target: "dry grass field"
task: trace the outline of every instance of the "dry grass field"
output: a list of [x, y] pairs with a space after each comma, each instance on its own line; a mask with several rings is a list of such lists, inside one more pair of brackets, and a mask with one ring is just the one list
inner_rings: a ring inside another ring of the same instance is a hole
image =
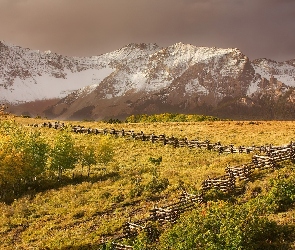
[[[271, 143], [271, 144], [278, 145], [287, 143], [291, 140], [295, 140], [295, 121], [215, 121], [193, 122], [167, 122], [163, 123], [159, 122], [151, 123], [131, 123], [109, 124], [101, 122], [83, 121], [65, 121], [66, 124], [77, 125], [94, 128], [113, 128], [118, 130], [123, 129], [138, 132], [142, 131], [146, 133], [166, 134], [168, 136], [174, 136], [180, 138], [196, 139], [203, 140], [207, 139], [214, 142], [220, 141], [225, 144], [245, 145], [249, 146], [253, 144], [260, 145]], [[15, 117], [12, 119], [19, 123], [24, 125], [37, 123], [38, 124], [49, 121], [48, 120]], [[54, 123], [56, 121], [50, 121]]]
[[[147, 217], [151, 208], [155, 205], [159, 206], [170, 203], [175, 201], [182, 189], [195, 194], [199, 192], [202, 181], [208, 177], [223, 175], [226, 166], [235, 166], [250, 162], [254, 153], [248, 154], [221, 154], [203, 149], [192, 149], [185, 147], [175, 148], [170, 145], [166, 145], [111, 136], [80, 134], [68, 132], [75, 142], [75, 146], [83, 146], [83, 150], [93, 147], [95, 152], [100, 149], [100, 145], [109, 145], [113, 154], [110, 162], [92, 164], [88, 178], [87, 168], [78, 163], [73, 168], [63, 172], [63, 179], [56, 181], [56, 175], [50, 171], [46, 172], [47, 179], [42, 182], [43, 186], [35, 189], [29, 188], [25, 190], [11, 202], [0, 202], [0, 249], [99, 249], [101, 241], [110, 240], [120, 234], [123, 223], [130, 220], [134, 221]], [[132, 123], [109, 124], [100, 122], [64, 121], [67, 126], [79, 125], [92, 128], [112, 128], [120, 130], [159, 134], [180, 138], [197, 139], [201, 141], [208, 140], [226, 145], [233, 144], [237, 146], [267, 145], [271, 144], [276, 146], [285, 145], [295, 140], [295, 122], [289, 121], [226, 121], [178, 123]], [[290, 162], [284, 162], [275, 170], [267, 170], [262, 173], [254, 173], [250, 183], [241, 182], [237, 184], [245, 191], [234, 195], [234, 203], [244, 203], [249, 201], [253, 198], [253, 194], [258, 190], [260, 195], [265, 195], [269, 192], [271, 185], [271, 180], [283, 174], [293, 175], [294, 164]], [[8, 119], [23, 127], [27, 132], [37, 131], [41, 133], [41, 137], [50, 145], [54, 145], [60, 131], [53, 129], [28, 126], [34, 124], [40, 124], [48, 120], [14, 117]], [[279, 225], [285, 225], [291, 228], [295, 227], [294, 206], [289, 206], [286, 210], [266, 214], [267, 218]], [[294, 247], [294, 239], [286, 237], [284, 240], [289, 244], [281, 244], [286, 249]], [[153, 163], [150, 158], [158, 159], [162, 159], [159, 164]], [[231, 201], [228, 195], [225, 199]], [[174, 247], [170, 249], [183, 249]]]

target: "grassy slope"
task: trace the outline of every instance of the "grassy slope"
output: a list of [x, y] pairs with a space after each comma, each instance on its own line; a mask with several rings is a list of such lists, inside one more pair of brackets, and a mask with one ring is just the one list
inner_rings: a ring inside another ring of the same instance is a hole
[[[0, 223], [0, 249], [27, 249], [31, 248], [39, 249], [47, 247], [53, 249], [69, 246], [86, 247], [89, 243], [94, 247], [103, 239], [111, 238], [120, 232], [120, 226], [131, 217], [133, 221], [148, 216], [148, 210], [155, 204], [165, 204], [174, 200], [179, 192], [179, 184], [182, 180], [186, 189], [191, 192], [196, 192], [200, 187], [201, 183], [208, 175], [212, 176], [223, 174], [227, 164], [232, 166], [251, 161], [251, 155], [219, 155], [215, 152], [201, 151], [196, 149], [178, 148], [145, 142], [110, 138], [110, 142], [115, 146], [115, 159], [102, 171], [101, 166], [93, 167], [90, 179], [76, 180], [67, 180], [57, 188], [53, 188], [34, 194], [28, 194], [16, 200], [10, 205], [0, 203], [1, 218]], [[139, 131], [150, 133], [172, 135], [179, 138], [184, 137], [203, 140], [208, 139], [213, 142], [219, 141], [223, 144], [248, 145], [254, 144], [259, 145], [268, 144], [281, 145], [295, 139], [295, 122], [238, 122], [232, 121], [230, 122], [171, 123], [143, 124], [120, 124], [114, 125], [90, 122], [70, 122], [74, 124], [79, 124], [94, 128], [112, 128]], [[132, 197], [129, 191], [135, 188], [134, 180], [141, 178], [141, 184], [145, 186], [152, 178], [155, 167], [148, 159], [152, 157], [156, 158], [162, 156], [163, 160], [160, 166], [156, 167], [160, 178], [168, 178], [170, 184], [166, 190], [158, 194], [151, 193], [147, 190], [137, 197]], [[248, 184], [247, 193], [243, 196], [248, 200], [252, 191], [257, 185], [267, 190], [267, 180], [276, 175], [274, 172], [266, 172]], [[273, 215], [273, 219], [282, 224], [294, 225], [294, 209], [285, 212]], [[91, 139], [94, 144], [99, 143], [100, 136], [90, 135], [75, 135], [78, 143]], [[42, 133], [51, 138], [57, 132], [54, 130], [42, 129]], [[15, 118], [18, 123], [31, 124], [35, 122], [31, 119], [25, 119]], [[74, 173], [81, 173], [78, 166]], [[36, 120], [37, 124], [43, 121]], [[72, 176], [72, 171], [67, 175]]]

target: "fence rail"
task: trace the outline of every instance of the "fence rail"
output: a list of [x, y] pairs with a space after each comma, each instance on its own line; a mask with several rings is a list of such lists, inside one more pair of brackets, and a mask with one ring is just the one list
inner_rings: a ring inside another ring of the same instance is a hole
[[113, 242], [112, 244], [112, 248], [118, 250], [132, 250], [133, 248], [132, 246], [126, 245], [125, 245], [118, 243]]
[[252, 163], [248, 163], [250, 164], [244, 164], [240, 166], [227, 167], [225, 168], [225, 172], [229, 175], [231, 173], [235, 179], [246, 180], [248, 181], [250, 177], [254, 170], [253, 170], [255, 165]]
[[293, 143], [284, 147], [280, 147], [272, 148], [271, 151], [267, 151], [269, 155], [254, 155], [252, 161], [253, 162], [239, 166], [225, 167], [225, 173], [227, 174], [221, 176], [204, 180], [202, 184], [200, 195], [190, 194], [185, 191], [179, 196], [179, 201], [162, 207], [155, 207], [150, 210], [150, 216], [144, 220], [131, 223], [130, 221], [123, 226], [124, 235], [128, 238], [136, 236], [140, 230], [149, 230], [149, 227], [145, 225], [149, 221], [157, 221], [161, 225], [168, 223], [175, 223], [181, 214], [189, 210], [194, 208], [197, 204], [201, 204], [205, 202], [204, 197], [208, 191], [214, 188], [223, 192], [233, 192], [236, 188], [236, 180], [238, 179], [248, 181], [252, 173], [256, 170], [275, 169], [276, 163], [287, 160], [295, 161], [295, 144]]
[[[193, 148], [204, 149], [217, 152], [221, 154], [224, 153], [232, 154], [237, 153], [246, 153], [248, 154], [252, 152], [265, 153], [269, 153], [275, 150], [283, 149], [285, 147], [278, 146], [266, 145], [256, 146], [258, 145], [246, 146], [234, 146], [233, 144], [227, 145], [223, 145], [219, 142], [210, 142], [209, 140], [201, 141], [197, 139], [188, 140], [187, 138], [177, 138], [173, 136], [169, 137], [164, 134], [156, 135], [153, 133], [136, 132], [132, 130], [126, 131], [124, 129], [118, 130], [111, 128], [94, 128], [86, 127], [78, 125], [73, 125], [75, 126], [71, 126], [71, 131], [75, 133], [88, 134], [93, 134], [112, 135], [116, 137], [123, 137], [129, 140], [134, 140], [149, 141], [153, 143], [160, 143], [164, 145], [170, 145], [174, 147], [184, 147]], [[46, 122], [39, 124], [33, 124], [30, 126], [39, 127], [45, 127], [57, 129], [61, 129], [67, 127], [64, 123], [56, 122]]]
[[202, 186], [201, 188], [203, 193], [204, 193], [211, 189], [217, 189], [223, 192], [230, 192], [234, 190], [235, 188], [235, 179], [233, 174], [231, 172], [228, 173], [230, 174], [221, 176], [214, 178], [209, 178], [203, 181]]
[[[202, 142], [197, 140], [178, 139], [173, 137], [167, 137], [164, 135], [144, 134], [143, 132], [137, 133], [133, 131], [129, 131], [109, 129], [93, 129], [76, 126], [72, 128], [72, 132], [79, 133], [110, 134], [116, 136], [120, 136], [132, 139], [145, 141], [158, 142], [164, 145], [170, 145], [177, 147], [201, 148], [209, 150], [214, 150], [220, 153], [244, 153], [257, 152], [261, 153], [253, 156], [251, 162], [240, 166], [227, 166], [225, 169], [225, 175], [213, 178], [209, 177], [203, 181], [199, 195], [190, 194], [185, 191], [179, 196], [179, 201], [177, 202], [160, 207], [155, 206], [150, 211], [150, 215], [145, 219], [132, 222], [126, 222], [122, 227], [123, 235], [113, 240], [119, 240], [125, 238], [131, 238], [137, 236], [140, 230], [144, 230], [149, 233], [151, 229], [148, 222], [156, 221], [160, 224], [171, 223], [175, 223], [181, 214], [195, 207], [195, 206], [206, 202], [204, 197], [209, 190], [214, 189], [229, 193], [236, 189], [236, 181], [239, 180], [249, 181], [253, 172], [256, 170], [258, 171], [276, 168], [279, 162], [287, 160], [291, 160], [295, 163], [295, 143], [292, 142], [285, 146], [254, 146], [248, 147], [242, 146], [236, 147], [233, 145], [223, 146], [220, 142], [212, 143], [207, 140]], [[126, 250], [133, 249], [133, 247], [121, 244], [116, 242], [112, 242], [113, 248], [119, 250]], [[42, 126], [57, 128], [63, 127], [58, 124], [51, 125], [47, 124]]]

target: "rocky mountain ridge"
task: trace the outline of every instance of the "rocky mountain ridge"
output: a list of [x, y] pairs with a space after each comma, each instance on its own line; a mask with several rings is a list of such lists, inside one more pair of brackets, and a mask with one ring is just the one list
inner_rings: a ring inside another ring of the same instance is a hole
[[[235, 48], [225, 49], [218, 48], [198, 47], [188, 44], [178, 43], [165, 48], [161, 48], [155, 44], [130, 44], [118, 50], [102, 55], [82, 58], [62, 56], [49, 51], [43, 52], [30, 50], [0, 42], [0, 101], [12, 104], [25, 103], [29, 113], [35, 115], [33, 105], [28, 108], [28, 102], [34, 103], [41, 100], [56, 100], [47, 107], [43, 106], [42, 114], [50, 118], [65, 119], [96, 119], [123, 118], [132, 114], [171, 112], [188, 113], [198, 113], [236, 119], [295, 119], [294, 107], [295, 103], [295, 59], [284, 62], [278, 62], [266, 59], [259, 59], [252, 61], [239, 50]], [[19, 112], [24, 110], [19, 106], [14, 109]]]

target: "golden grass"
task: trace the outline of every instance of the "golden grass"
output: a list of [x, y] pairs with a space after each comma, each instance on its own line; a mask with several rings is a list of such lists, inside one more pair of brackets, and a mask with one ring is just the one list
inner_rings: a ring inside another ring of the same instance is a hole
[[[110, 128], [130, 130], [137, 132], [143, 131], [145, 133], [164, 134], [168, 136], [172, 136], [179, 138], [183, 138], [205, 140], [207, 139], [213, 142], [219, 141], [224, 144], [230, 144], [250, 146], [254, 144], [257, 145], [271, 144], [278, 145], [289, 143], [291, 140], [295, 140], [295, 122], [291, 121], [254, 121], [256, 122], [248, 121], [216, 121], [214, 122], [201, 122], [175, 123], [177, 122], [164, 123], [128, 124], [130, 123], [114, 124], [107, 124], [91, 122], [82, 123], [85, 127]], [[75, 121], [70, 123], [75, 124]]]
[[[197, 192], [205, 178], [223, 175], [226, 165], [232, 166], [250, 162], [252, 154], [223, 155], [205, 150], [182, 148], [174, 148], [168, 145], [164, 146], [158, 143], [144, 142], [110, 137], [109, 141], [113, 145], [115, 152], [113, 161], [106, 166], [106, 171], [101, 170], [101, 166], [92, 167], [91, 179], [75, 184], [64, 185], [58, 189], [47, 190], [32, 196], [25, 196], [8, 205], [0, 202], [0, 235], [1, 239], [0, 248], [5, 249], [21, 248], [28, 249], [38, 249], [47, 247], [54, 249], [70, 246], [84, 247], [88, 244], [97, 244], [103, 239], [111, 238], [118, 233], [122, 224], [131, 218], [135, 220], [147, 217], [150, 209], [155, 204], [166, 204], [176, 199], [180, 181], [189, 192]], [[286, 144], [295, 139], [295, 122], [287, 121], [263, 121], [259, 122], [243, 121], [183, 123], [113, 124], [107, 124], [100, 122], [72, 122], [66, 122], [66, 124], [82, 125], [93, 128], [110, 128], [140, 131], [147, 133], [164, 134], [181, 138], [196, 139], [203, 140], [208, 139], [212, 142], [219, 141], [223, 144], [245, 145], [245, 146], [270, 144], [277, 145]], [[145, 191], [140, 197], [130, 197], [130, 190], [135, 187], [134, 178], [141, 178], [141, 185], [146, 185], [152, 178], [155, 168], [160, 178], [168, 178], [170, 184], [166, 190], [159, 195], [153, 197]], [[79, 145], [91, 140], [94, 145], [98, 145], [101, 136], [73, 134]], [[48, 141], [52, 141], [57, 131], [53, 129], [41, 128], [31, 128], [40, 130], [42, 134]], [[25, 125], [43, 122], [47, 120], [13, 117], [16, 122]], [[249, 195], [256, 186], [266, 185], [262, 178], [248, 184]], [[149, 161], [150, 157], [157, 158], [161, 156], [163, 160], [159, 166], [155, 166]], [[288, 223], [294, 224], [294, 209], [286, 216]], [[81, 166], [76, 166], [75, 173], [81, 173]], [[272, 172], [266, 172], [265, 176], [271, 178]], [[101, 180], [93, 178], [101, 175]], [[274, 216], [277, 221], [281, 215]], [[70, 177], [72, 172], [67, 172]], [[158, 201], [151, 198], [159, 198]]]

